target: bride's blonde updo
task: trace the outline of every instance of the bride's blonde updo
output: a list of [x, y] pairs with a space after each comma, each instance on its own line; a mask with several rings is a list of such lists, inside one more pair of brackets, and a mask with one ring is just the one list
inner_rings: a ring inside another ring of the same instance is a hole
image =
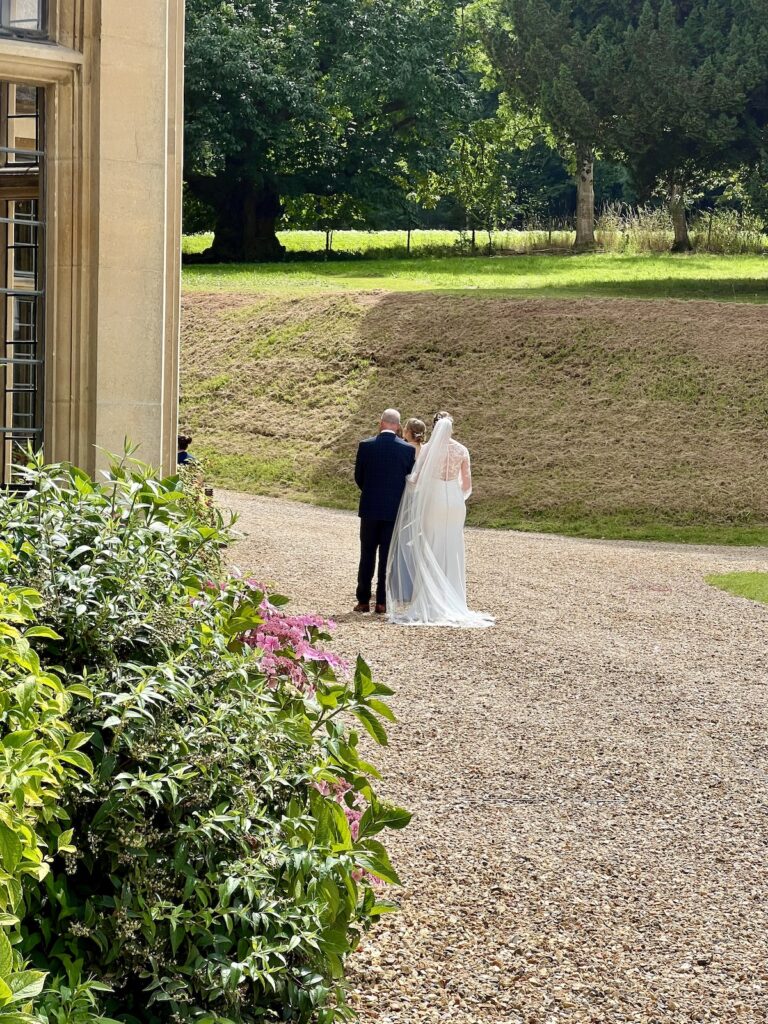
[[424, 422], [419, 419], [414, 417], [407, 420], [404, 430], [409, 432], [414, 442], [420, 444], [424, 443], [426, 435], [426, 426]]

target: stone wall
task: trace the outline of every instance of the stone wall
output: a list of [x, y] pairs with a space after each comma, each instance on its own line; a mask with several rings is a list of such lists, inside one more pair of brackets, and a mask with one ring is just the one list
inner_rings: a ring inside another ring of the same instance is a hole
[[0, 39], [0, 78], [47, 85], [45, 201], [47, 219], [46, 396], [46, 451], [51, 459], [71, 459], [93, 471], [103, 460], [96, 446], [119, 451], [126, 436], [140, 445], [140, 457], [169, 471], [175, 463], [178, 378], [182, 108], [183, 100], [183, 0], [57, 0], [52, 11], [52, 34], [55, 44]]

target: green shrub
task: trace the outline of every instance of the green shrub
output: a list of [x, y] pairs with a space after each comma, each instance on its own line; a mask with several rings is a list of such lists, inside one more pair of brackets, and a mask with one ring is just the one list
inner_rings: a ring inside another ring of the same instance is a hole
[[[45, 981], [45, 973], [29, 969], [19, 949], [21, 920], [25, 915], [25, 904], [39, 904], [38, 890], [51, 871], [54, 854], [73, 855], [71, 822], [61, 795], [65, 787], [80, 781], [91, 769], [91, 763], [81, 749], [89, 739], [87, 734], [74, 732], [67, 719], [74, 697], [89, 698], [89, 691], [81, 684], [65, 685], [58, 673], [43, 668], [32, 644], [34, 640], [57, 640], [56, 634], [49, 628], [32, 624], [43, 601], [33, 590], [0, 584], [0, 1023], [18, 1024], [31, 1019], [34, 1000], [39, 996]], [[0, 541], [0, 573], [14, 577], [15, 560], [8, 546]]]
[[127, 458], [115, 465], [104, 484], [96, 484], [83, 471], [66, 465], [44, 466], [37, 460], [27, 471], [27, 491], [0, 497], [0, 533], [18, 555], [13, 575], [43, 595], [45, 620], [63, 638], [50, 650], [69, 671], [81, 672], [91, 667], [116, 668], [126, 655], [149, 664], [166, 650], [167, 630], [183, 635], [187, 586], [220, 570], [219, 547], [226, 539], [226, 525], [220, 513], [202, 507], [195, 493], [180, 489], [178, 476], [159, 482], [150, 468]]
[[[65, 868], [50, 871], [22, 929], [25, 952], [53, 977], [51, 997], [65, 990], [50, 1018], [73, 1023], [91, 1012], [96, 990], [78, 979], [91, 976], [110, 990], [100, 1002], [106, 1013], [143, 1023], [177, 1022], [336, 1021], [350, 1019], [344, 993], [344, 961], [366, 925], [393, 906], [378, 889], [398, 880], [378, 834], [408, 824], [407, 812], [379, 802], [370, 784], [376, 770], [360, 759], [354, 719], [379, 743], [387, 742], [381, 719], [393, 718], [383, 698], [391, 692], [373, 681], [362, 659], [351, 671], [328, 648], [329, 626], [317, 618], [285, 614], [284, 600], [243, 579], [218, 581], [218, 552], [228, 537], [225, 523], [201, 508], [177, 478], [158, 482], [146, 468], [126, 459], [99, 485], [71, 466], [31, 467], [27, 493], [0, 498], [0, 529], [17, 549], [15, 572], [43, 592], [42, 618], [64, 638], [49, 653], [94, 694], [75, 709], [72, 718], [95, 768], [91, 782], [70, 786], [61, 810], [70, 817], [78, 853], [69, 853]], [[79, 968], [69, 984], [61, 981], [75, 964]]]

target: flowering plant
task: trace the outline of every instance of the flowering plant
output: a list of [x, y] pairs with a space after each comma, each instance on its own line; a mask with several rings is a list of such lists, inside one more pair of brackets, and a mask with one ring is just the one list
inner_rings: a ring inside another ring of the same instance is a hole
[[394, 718], [385, 700], [391, 691], [374, 681], [363, 659], [350, 666], [332, 651], [332, 625], [314, 616], [291, 616], [284, 599], [252, 581], [228, 577], [216, 582], [227, 531], [222, 520], [201, 519], [176, 478], [159, 482], [147, 468], [123, 460], [101, 485], [71, 467], [32, 466], [27, 494], [0, 496], [0, 527], [16, 547], [15, 577], [36, 584], [43, 595], [41, 618], [62, 640], [40, 635], [42, 657], [61, 666], [74, 686], [87, 686], [92, 699], [82, 699], [68, 711], [69, 723], [82, 739], [80, 751], [94, 770], [90, 780], [69, 780], [59, 807], [74, 832], [65, 864], [52, 864], [42, 889], [32, 890], [19, 928], [20, 950], [51, 976], [51, 994], [76, 990], [68, 981], [74, 966], [93, 981], [104, 1013], [146, 1024], [255, 1024], [269, 1019], [324, 1024], [351, 1019], [344, 992], [344, 963], [366, 925], [393, 907], [380, 888], [398, 879], [378, 834], [408, 824], [409, 813], [380, 801], [372, 787], [378, 773], [358, 753], [357, 722], [379, 743], [387, 743], [383, 720]]

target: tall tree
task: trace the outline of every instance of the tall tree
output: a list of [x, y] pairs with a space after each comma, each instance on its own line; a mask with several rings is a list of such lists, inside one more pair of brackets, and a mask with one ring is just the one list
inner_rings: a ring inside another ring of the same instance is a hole
[[628, 3], [622, 18], [605, 19], [603, 26], [603, 104], [616, 114], [605, 126], [600, 142], [627, 160], [639, 188], [647, 194], [657, 189], [666, 196], [674, 227], [673, 251], [690, 250], [685, 206], [693, 188], [701, 188], [712, 175], [758, 161], [764, 141], [768, 84], [768, 24], [763, 0], [646, 0], [626, 24], [626, 13], [632, 14], [633, 3]]
[[604, 3], [581, 3], [574, 0], [492, 0], [478, 11], [481, 29], [491, 60], [501, 82], [512, 98], [548, 124], [557, 142], [570, 154], [577, 189], [576, 248], [582, 250], [593, 248], [595, 243], [594, 163], [595, 152], [611, 114], [604, 102], [602, 51], [605, 41], [600, 25], [606, 6], [621, 6], [621, 0], [608, 0]]
[[186, 181], [191, 194], [214, 209], [215, 239], [207, 257], [218, 260], [252, 260], [280, 258], [284, 251], [275, 234], [283, 197], [309, 194], [358, 196], [388, 183], [402, 162], [427, 169], [450, 144], [447, 126], [470, 97], [458, 69], [458, 22], [454, 0], [187, 0]]
[[457, 200], [465, 212], [466, 225], [472, 232], [473, 249], [475, 242], [475, 231], [481, 230], [487, 233], [489, 256], [493, 248], [493, 231], [513, 217], [516, 211], [515, 194], [506, 173], [508, 152], [513, 143], [508, 121], [497, 112], [494, 116], [477, 120], [465, 126], [453, 144], [449, 163], [443, 179], [445, 191]]

